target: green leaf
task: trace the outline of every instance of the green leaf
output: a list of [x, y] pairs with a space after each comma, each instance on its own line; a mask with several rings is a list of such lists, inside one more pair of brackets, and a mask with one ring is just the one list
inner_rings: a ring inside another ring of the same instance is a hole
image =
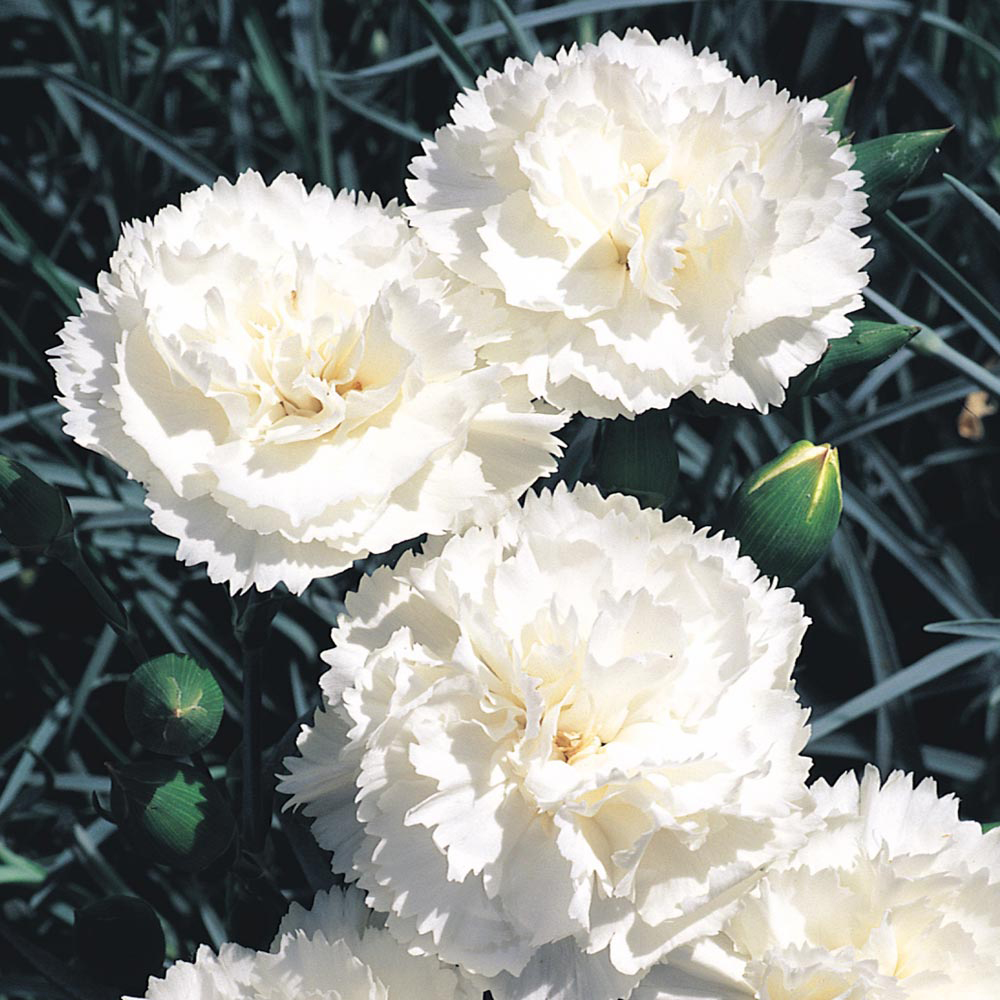
[[1000, 310], [962, 275], [952, 265], [909, 226], [903, 222], [893, 212], [887, 212], [879, 221], [879, 228], [891, 240], [894, 247], [902, 252], [927, 278], [932, 285], [976, 331], [979, 335], [995, 352], [1000, 353]]
[[274, 101], [285, 127], [293, 138], [306, 167], [311, 171], [312, 163], [312, 152], [301, 104], [291, 87], [281, 61], [259, 11], [253, 10], [244, 18], [244, 27], [255, 56], [254, 68], [261, 83]]
[[839, 460], [836, 449], [826, 444], [816, 445], [808, 441], [799, 441], [748, 477], [734, 493], [724, 514], [723, 525], [727, 533], [739, 539], [742, 554], [751, 556], [764, 575], [777, 577], [783, 585], [791, 585], [818, 560], [830, 543], [839, 522], [842, 506]]
[[860, 319], [854, 321], [851, 332], [848, 336], [831, 341], [823, 357], [790, 382], [788, 393], [790, 397], [806, 394], [818, 394], [843, 383], [861, 378], [870, 370], [887, 359], [915, 336], [921, 328], [911, 325], [889, 324]]
[[672, 499], [678, 485], [679, 464], [669, 416], [666, 410], [651, 410], [631, 420], [625, 417], [603, 422], [599, 429], [599, 441], [596, 451], [594, 469], [596, 481], [606, 493], [622, 493], [636, 497], [646, 506], [663, 507]]
[[459, 86], [466, 89], [473, 88], [479, 73], [455, 36], [441, 19], [427, 0], [416, 0], [416, 9], [448, 69]]
[[21, 463], [0, 455], [0, 533], [13, 546], [24, 549], [43, 550], [55, 541], [73, 530], [73, 518], [62, 492], [42, 479]]
[[811, 720], [811, 739], [817, 741], [913, 690], [985, 654], [995, 652], [998, 647], [996, 642], [963, 639], [935, 651], [873, 686], [861, 694], [849, 699], [837, 708]]
[[939, 633], [986, 639], [1000, 640], [1000, 619], [978, 618], [980, 619], [962, 619], [932, 623], [924, 626], [924, 632]]
[[223, 172], [206, 158], [189, 150], [168, 133], [103, 92], [89, 84], [40, 64], [35, 64], [38, 72], [50, 79], [74, 98], [99, 115], [122, 132], [148, 149], [181, 174], [200, 184], [212, 184]]
[[47, 876], [47, 870], [40, 864], [18, 854], [0, 842], [0, 885], [34, 885], [43, 882]]
[[887, 210], [903, 190], [920, 175], [950, 129], [931, 130], [893, 134], [863, 142], [853, 147], [856, 157], [855, 168], [864, 174], [864, 189], [868, 196], [868, 215], [873, 218]]
[[943, 173], [942, 177], [980, 216], [987, 225], [989, 234], [996, 245], [1000, 246], [1000, 213], [991, 205], [970, 188], [948, 173]]
[[149, 976], [161, 974], [165, 955], [165, 938], [159, 918], [150, 904], [135, 896], [115, 895], [78, 909], [74, 919], [74, 946], [77, 962], [97, 979], [113, 986], [120, 995], [143, 996]]
[[825, 101], [828, 107], [828, 116], [831, 120], [830, 131], [836, 132], [843, 135], [848, 108], [855, 88], [855, 79], [853, 78], [847, 83], [820, 98]]
[[523, 59], [530, 62], [538, 51], [538, 45], [529, 36], [505, 0], [491, 0], [492, 4], [505, 27], [518, 51], [518, 55]]
[[147, 749], [157, 753], [172, 755], [188, 755], [201, 751], [215, 736], [223, 715], [223, 695], [213, 675], [187, 656], [168, 654], [142, 664], [131, 676], [126, 687], [125, 708], [126, 722], [134, 738]]
[[133, 763], [120, 767], [107, 766], [112, 780], [111, 807], [114, 818], [136, 852], [153, 861], [185, 871], [200, 871], [219, 858], [233, 841], [236, 827], [229, 805], [214, 783], [198, 769], [171, 761], [157, 760]]

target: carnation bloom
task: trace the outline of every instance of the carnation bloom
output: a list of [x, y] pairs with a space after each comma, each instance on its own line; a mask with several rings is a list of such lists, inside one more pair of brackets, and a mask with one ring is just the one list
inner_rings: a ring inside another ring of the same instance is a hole
[[636, 1000], [744, 1000], [749, 997], [776, 1000], [992, 1000], [1000, 994], [1000, 830], [984, 835], [979, 824], [958, 820], [958, 803], [951, 795], [940, 799], [930, 778], [914, 788], [911, 777], [895, 771], [881, 788], [878, 770], [869, 766], [860, 785], [852, 772], [843, 776], [832, 788], [821, 780], [813, 786], [816, 814], [825, 823], [793, 858], [768, 875], [744, 901], [721, 935], [681, 951], [652, 972], [634, 996]]
[[348, 599], [321, 682], [326, 704], [303, 734], [280, 787], [312, 817], [319, 845], [333, 851], [333, 868], [365, 888], [369, 905], [387, 913], [387, 928], [414, 951], [432, 954], [486, 978], [496, 1000], [519, 998], [610, 1000], [626, 996], [646, 968], [701, 927], [716, 927], [755, 869], [800, 843], [808, 761], [800, 755], [808, 732], [790, 677], [807, 621], [788, 589], [777, 589], [730, 540], [640, 507], [635, 500], [582, 487], [529, 497], [492, 527], [475, 528], [375, 572]]
[[154, 525], [180, 541], [178, 556], [189, 564], [206, 562], [211, 579], [228, 582], [233, 591], [270, 588], [280, 581], [298, 593], [313, 579], [340, 571], [357, 559], [426, 532], [439, 533], [495, 517], [542, 473], [553, 470], [557, 441], [550, 435], [566, 418], [536, 411], [523, 379], [477, 360], [475, 339], [456, 321], [451, 304], [478, 293], [447, 285], [395, 206], [319, 186], [308, 192], [298, 178], [284, 173], [269, 186], [250, 171], [237, 180], [197, 189], [149, 221], [128, 223], [96, 293], [82, 291], [80, 316], [68, 320], [53, 355], [67, 431], [77, 442], [112, 458], [145, 485]]
[[151, 978], [145, 995], [148, 1000], [378, 1000], [480, 1000], [481, 991], [434, 959], [410, 955], [382, 928], [369, 926], [370, 912], [364, 906], [360, 893], [335, 890], [317, 895], [309, 912], [294, 904], [283, 921], [270, 952], [259, 952], [234, 944], [224, 944], [217, 955], [205, 945], [199, 948], [194, 963], [176, 962], [162, 979]]
[[851, 170], [855, 154], [829, 133], [826, 103], [793, 99], [773, 83], [737, 79], [717, 56], [672, 38], [658, 44], [648, 33], [635, 30], [529, 63], [513, 58], [460, 96], [451, 119], [411, 164], [409, 216], [429, 246], [459, 275], [493, 293], [511, 309], [489, 356], [517, 362], [530, 376], [533, 390], [561, 407], [607, 417], [661, 407], [690, 389], [703, 398], [764, 410], [782, 401], [788, 380], [822, 355], [829, 340], [849, 333], [847, 313], [858, 308], [870, 251], [852, 229], [867, 223], [861, 173]]

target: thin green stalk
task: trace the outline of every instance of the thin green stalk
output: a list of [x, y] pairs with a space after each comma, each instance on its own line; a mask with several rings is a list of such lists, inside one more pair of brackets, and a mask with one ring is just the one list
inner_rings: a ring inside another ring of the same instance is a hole
[[426, 0], [415, 0], [417, 10], [443, 61], [457, 84], [462, 88], [469, 89], [474, 87], [479, 72], [456, 38]]
[[908, 315], [883, 296], [869, 288], [865, 292], [866, 297], [881, 309], [896, 322], [920, 326], [920, 332], [908, 342], [907, 347], [915, 352], [924, 356], [933, 357], [969, 378], [974, 383], [994, 395], [1000, 395], [1000, 377], [947, 344], [943, 337], [928, 325]]
[[314, 99], [320, 179], [325, 185], [335, 190], [336, 184], [327, 111], [327, 93], [321, 77], [321, 66], [323, 59], [322, 33], [323, 29], [323, 4], [320, 0], [313, 5], [312, 46], [312, 55], [314, 70], [314, 77], [311, 81], [314, 91]]
[[976, 331], [994, 352], [1000, 353], [1000, 311], [932, 247], [892, 212], [888, 211], [877, 220], [877, 225], [910, 262], [928, 278], [956, 310]]
[[265, 834], [263, 818], [261, 710], [263, 650], [259, 647], [243, 647], [243, 689], [242, 693], [243, 723], [242, 763], [243, 779], [243, 793], [241, 805], [241, 819], [244, 841], [249, 851], [256, 853], [263, 848]]
[[533, 40], [522, 26], [505, 0], [491, 0], [494, 7], [500, 19], [506, 28], [521, 58], [527, 61], [532, 61], [539, 48], [536, 40]]
[[880, 69], [870, 88], [867, 100], [857, 125], [856, 133], [859, 139], [865, 139], [871, 130], [879, 109], [884, 106], [886, 96], [889, 92], [897, 76], [902, 62], [912, 45], [928, 4], [930, 0], [916, 0], [912, 4], [906, 23], [899, 30], [889, 53], [882, 59]]
[[697, 487], [697, 493], [704, 504], [710, 505], [714, 503], [716, 483], [730, 455], [738, 421], [738, 414], [727, 414], [722, 420], [714, 440], [710, 459], [700, 480]]
[[57, 540], [48, 550], [49, 554], [56, 558], [72, 571], [90, 595], [112, 628], [119, 634], [135, 660], [139, 663], [145, 662], [149, 657], [126, 609], [108, 590], [93, 572], [83, 556], [74, 536], [70, 533]]
[[261, 596], [251, 592], [233, 603], [234, 631], [242, 653], [242, 714], [243, 732], [241, 762], [242, 767], [241, 832], [244, 846], [251, 853], [258, 853], [264, 849], [268, 826], [262, 785], [263, 763], [261, 724], [264, 645], [270, 633], [271, 625], [280, 603], [280, 598]]

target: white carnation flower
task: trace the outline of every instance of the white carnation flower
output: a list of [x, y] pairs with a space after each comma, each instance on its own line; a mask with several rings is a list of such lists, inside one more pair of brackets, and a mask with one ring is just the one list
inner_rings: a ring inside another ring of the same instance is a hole
[[613, 1000], [627, 995], [646, 968], [698, 930], [716, 929], [757, 868], [801, 843], [809, 761], [800, 755], [808, 732], [790, 677], [807, 621], [788, 589], [776, 589], [730, 539], [697, 530], [683, 517], [669, 521], [622, 495], [603, 499], [594, 487], [558, 488], [510, 511], [497, 525], [436, 542], [363, 580], [337, 627], [322, 683], [326, 706], [303, 732], [280, 787], [315, 820], [312, 830], [339, 872], [357, 881], [396, 937], [414, 949], [488, 978], [495, 1000], [518, 998]]
[[480, 1000], [482, 991], [436, 960], [408, 954], [384, 928], [369, 926], [370, 912], [365, 907], [360, 893], [335, 891], [318, 894], [310, 912], [293, 904], [280, 929], [270, 952], [259, 952], [234, 944], [224, 944], [217, 955], [207, 945], [199, 948], [194, 963], [176, 962], [162, 979], [151, 978], [145, 996], [149, 1000], [352, 1000]]
[[129, 223], [96, 292], [81, 293], [82, 316], [69, 319], [52, 354], [68, 432], [78, 443], [110, 457], [145, 485], [155, 526], [181, 541], [177, 556], [189, 564], [206, 562], [211, 579], [228, 582], [233, 591], [270, 588], [280, 581], [298, 593], [313, 579], [343, 570], [354, 560], [425, 532], [439, 533], [495, 517], [553, 464], [558, 442], [550, 435], [566, 418], [536, 411], [523, 378], [477, 361], [475, 340], [455, 319], [452, 300], [469, 313], [471, 289], [452, 289], [394, 206], [318, 186], [308, 193], [298, 178], [283, 173], [269, 186], [254, 172], [191, 192], [150, 221]]
[[517, 362], [529, 375], [534, 392], [565, 408], [600, 417], [658, 409], [690, 389], [705, 399], [761, 409], [782, 402], [787, 381], [821, 356], [830, 340], [849, 333], [848, 313], [859, 308], [871, 252], [852, 230], [866, 223], [862, 175], [851, 169], [855, 154], [830, 133], [825, 102], [792, 99], [772, 82], [742, 81], [708, 50], [697, 55], [678, 38], [658, 42], [634, 28], [621, 39], [608, 32], [599, 42], [526, 63], [515, 58], [479, 79], [476, 90], [461, 93], [451, 119], [413, 162], [408, 214], [427, 243], [455, 273], [495, 294], [511, 310], [489, 356]]
[[635, 1000], [744, 1000], [749, 997], [767, 1000], [992, 1000], [1000, 995], [1000, 830], [984, 835], [978, 824], [958, 819], [958, 803], [951, 795], [940, 799], [930, 778], [914, 788], [911, 777], [895, 771], [881, 788], [878, 770], [869, 766], [860, 785], [852, 772], [843, 776], [832, 788], [821, 780], [813, 786], [816, 813], [825, 823], [788, 862], [779, 866], [748, 895], [721, 935], [682, 950], [652, 972], [634, 996]]

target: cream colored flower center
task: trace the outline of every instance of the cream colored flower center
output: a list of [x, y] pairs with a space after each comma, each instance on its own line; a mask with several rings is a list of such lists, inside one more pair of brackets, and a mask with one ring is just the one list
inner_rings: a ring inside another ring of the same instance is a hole
[[605, 743], [595, 733], [587, 734], [569, 729], [560, 729], [556, 734], [553, 741], [554, 751], [567, 763], [572, 764], [577, 760], [590, 755], [604, 747]]
[[194, 371], [204, 392], [225, 410], [234, 435], [259, 445], [296, 442], [362, 432], [376, 416], [397, 403], [414, 379], [414, 355], [396, 341], [392, 328], [392, 307], [380, 300], [374, 304], [356, 300], [339, 288], [337, 274], [324, 270], [328, 265], [303, 256], [292, 269], [285, 260], [274, 271], [240, 275], [233, 288], [211, 287], [205, 296], [204, 323], [188, 322], [180, 331], [174, 347], [180, 369]]
[[649, 297], [666, 305], [677, 306], [678, 300], [672, 286], [672, 280], [676, 271], [683, 267], [686, 217], [683, 210], [684, 195], [678, 184], [670, 179], [656, 180], [654, 171], [653, 179], [640, 164], [633, 164], [628, 170], [622, 186], [623, 199], [621, 207], [609, 233], [618, 253], [619, 262], [627, 268], [633, 285]]

